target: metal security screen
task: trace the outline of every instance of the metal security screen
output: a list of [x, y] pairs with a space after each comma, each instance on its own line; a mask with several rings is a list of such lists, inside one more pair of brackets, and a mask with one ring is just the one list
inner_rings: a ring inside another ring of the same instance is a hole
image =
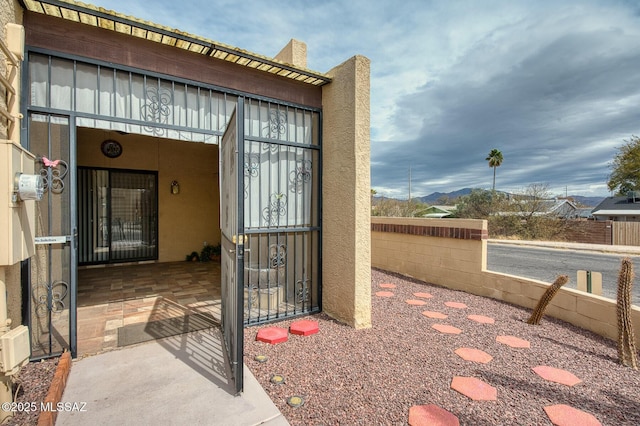
[[153, 172], [125, 171], [87, 168], [78, 168], [79, 245], [79, 264], [113, 263], [140, 260], [157, 259], [157, 220], [158, 216], [157, 195], [157, 174]]
[[320, 178], [319, 113], [308, 110], [266, 102], [248, 100], [245, 109], [244, 167], [244, 214], [245, 252], [244, 277], [245, 323], [256, 323], [320, 310], [320, 209]]

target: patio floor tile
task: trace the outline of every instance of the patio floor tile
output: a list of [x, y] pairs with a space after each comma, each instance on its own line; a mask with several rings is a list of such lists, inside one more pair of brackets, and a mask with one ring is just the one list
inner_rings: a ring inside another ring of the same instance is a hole
[[496, 388], [481, 380], [474, 377], [467, 377], [455, 376], [451, 383], [451, 388], [468, 397], [471, 399], [478, 401], [486, 401], [497, 400], [497, 390]]
[[466, 309], [467, 307], [467, 305], [463, 303], [458, 302], [448, 301], [449, 302], [445, 302], [444, 304], [449, 307], [459, 309]]
[[493, 358], [492, 356], [485, 352], [479, 349], [469, 348], [463, 347], [455, 350], [456, 354], [465, 360], [475, 362], [481, 363], [485, 364], [490, 362]]
[[422, 300], [412, 299], [408, 299], [410, 300], [406, 300], [406, 303], [410, 305], [419, 306], [426, 305], [424, 304], [428, 303]]
[[531, 369], [545, 380], [566, 385], [569, 386], [573, 386], [583, 381], [577, 377], [569, 371], [548, 366], [538, 366]]
[[393, 297], [394, 295], [394, 293], [393, 292], [385, 291], [380, 291], [375, 293], [375, 295], [379, 297]]
[[495, 323], [495, 319], [493, 318], [481, 315], [469, 315], [467, 318], [474, 321], [485, 324], [493, 324]]
[[526, 340], [518, 338], [514, 336], [497, 336], [496, 339], [497, 342], [507, 345], [513, 348], [530, 348], [530, 342]]
[[423, 311], [422, 314], [423, 315], [429, 318], [441, 319], [445, 319], [449, 316], [447, 315], [439, 312], [431, 311]]
[[564, 404], [557, 404], [559, 405], [545, 406], [544, 409], [547, 415], [553, 424], [557, 426], [571, 426], [575, 425], [586, 426], [602, 426], [601, 422], [595, 417], [589, 413], [580, 410]]
[[463, 331], [453, 326], [442, 324], [433, 324], [432, 327], [433, 328], [442, 333], [449, 334], [459, 334]]
[[446, 410], [434, 404], [412, 406], [409, 411], [409, 415], [408, 424], [411, 426], [459, 426], [460, 424], [458, 417]]

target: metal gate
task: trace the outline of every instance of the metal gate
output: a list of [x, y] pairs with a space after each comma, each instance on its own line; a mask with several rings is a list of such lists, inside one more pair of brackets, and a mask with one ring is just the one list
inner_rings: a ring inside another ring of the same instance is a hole
[[220, 143], [220, 157], [221, 213], [220, 217], [221, 225], [221, 279], [222, 329], [228, 356], [230, 362], [236, 393], [243, 391], [243, 340], [242, 295], [241, 284], [243, 280], [244, 237], [242, 233], [243, 227], [243, 197], [239, 195], [238, 191], [242, 186], [242, 174], [239, 170], [242, 146], [242, 126], [237, 124], [242, 122], [242, 99], [239, 99], [236, 111], [232, 116]]
[[249, 99], [245, 105], [245, 126], [242, 152], [243, 156], [244, 238], [245, 251], [244, 268], [244, 324], [261, 323], [321, 310], [321, 258], [321, 217], [320, 212], [321, 152], [320, 137], [321, 117], [319, 112], [288, 105]]
[[29, 117], [29, 150], [37, 156], [36, 171], [44, 177], [45, 191], [42, 200], [36, 203], [36, 254], [31, 258], [27, 272], [28, 278], [26, 301], [28, 309], [28, 324], [31, 334], [32, 359], [54, 356], [66, 349], [71, 350], [72, 356], [76, 357], [76, 307], [77, 239], [75, 197], [75, 149], [72, 145], [72, 135], [73, 127], [68, 116], [31, 113]]

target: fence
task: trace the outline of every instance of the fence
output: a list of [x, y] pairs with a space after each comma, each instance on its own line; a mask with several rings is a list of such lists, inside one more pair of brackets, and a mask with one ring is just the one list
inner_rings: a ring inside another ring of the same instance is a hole
[[[486, 271], [487, 247], [487, 222], [480, 220], [371, 217], [371, 263], [373, 267], [398, 273], [431, 283], [477, 295], [489, 297], [531, 309], [535, 307], [550, 283], [490, 271]], [[561, 288], [548, 305], [547, 314], [614, 340], [617, 339], [617, 324], [616, 301], [569, 288]], [[640, 308], [633, 305], [631, 314], [636, 330], [640, 329]], [[636, 333], [636, 340], [640, 345], [640, 333]]]
[[612, 244], [619, 245], [640, 246], [640, 222], [622, 222], [616, 221], [612, 223]]

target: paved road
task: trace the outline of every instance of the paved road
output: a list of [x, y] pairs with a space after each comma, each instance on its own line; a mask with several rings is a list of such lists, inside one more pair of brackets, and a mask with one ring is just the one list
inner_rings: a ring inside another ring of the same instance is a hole
[[[589, 270], [602, 273], [603, 296], [615, 299], [616, 297], [618, 272], [620, 267], [620, 260], [626, 255], [571, 250], [488, 243], [487, 270], [536, 279], [551, 283], [558, 275], [565, 274], [571, 278], [566, 287], [577, 288], [577, 270]], [[629, 256], [633, 261], [636, 274], [636, 278], [634, 282], [632, 303], [640, 307], [640, 256]]]

